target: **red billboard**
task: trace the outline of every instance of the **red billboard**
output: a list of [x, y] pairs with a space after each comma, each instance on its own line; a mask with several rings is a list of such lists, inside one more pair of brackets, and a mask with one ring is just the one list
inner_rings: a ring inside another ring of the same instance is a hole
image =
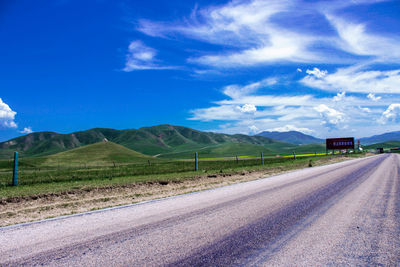
[[329, 150], [351, 149], [354, 149], [354, 137], [350, 137], [346, 138], [332, 138], [326, 139], [326, 149]]

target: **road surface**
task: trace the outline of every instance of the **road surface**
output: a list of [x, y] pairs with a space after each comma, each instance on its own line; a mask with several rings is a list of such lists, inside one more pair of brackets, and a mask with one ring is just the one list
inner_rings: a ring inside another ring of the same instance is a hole
[[213, 266], [237, 265], [242, 266], [310, 266], [323, 265], [400, 266], [400, 207], [399, 154], [385, 154], [326, 166], [310, 168], [260, 180], [145, 203], [18, 226], [0, 228], [0, 266], [49, 265], [65, 266]]

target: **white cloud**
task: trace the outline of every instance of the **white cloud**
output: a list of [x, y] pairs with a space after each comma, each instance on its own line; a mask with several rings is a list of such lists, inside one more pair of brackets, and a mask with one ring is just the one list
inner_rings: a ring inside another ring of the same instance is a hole
[[315, 67], [314, 68], [313, 70], [308, 70], [307, 68], [306, 72], [308, 75], [312, 75], [318, 78], [322, 78], [326, 76], [328, 72], [327, 70], [322, 70], [322, 71], [319, 69]]
[[257, 109], [255, 105], [251, 104], [246, 104], [242, 106], [237, 106], [237, 108], [240, 112], [245, 113], [253, 113], [257, 111]]
[[321, 104], [314, 108], [320, 114], [323, 119], [322, 124], [328, 127], [329, 128], [336, 128], [338, 124], [344, 122], [345, 120], [345, 116], [343, 113], [331, 108], [324, 104]]
[[337, 102], [341, 101], [345, 98], [345, 94], [347, 93], [343, 92], [341, 93], [337, 93], [337, 95], [333, 97], [333, 101]]
[[265, 95], [246, 95], [228, 100], [217, 101], [216, 104], [225, 105], [229, 105], [236, 104], [234, 105], [252, 104], [256, 106], [265, 107], [284, 106], [293, 105], [297, 106], [304, 105], [309, 105], [314, 102], [320, 102], [311, 95], [303, 95], [287, 96]]
[[236, 85], [229, 85], [224, 88], [223, 91], [224, 94], [232, 98], [236, 98], [253, 93], [262, 88], [268, 87], [273, 85], [277, 83], [277, 80], [274, 78], [266, 78], [266, 79], [256, 82], [244, 86]]
[[367, 95], [367, 99], [368, 98], [374, 101], [379, 101], [381, 98], [381, 96], [375, 96], [375, 94], [370, 93]]
[[126, 62], [125, 66], [123, 70], [127, 72], [136, 70], [140, 70], [159, 69], [157, 70], [166, 69], [170, 69], [174, 67], [162, 66], [156, 65], [157, 60], [155, 58], [157, 51], [154, 49], [145, 45], [143, 42], [137, 40], [131, 42], [128, 48], [128, 53], [126, 58]]
[[296, 131], [304, 133], [309, 134], [313, 133], [314, 131], [308, 128], [300, 128], [293, 125], [286, 125], [282, 127], [279, 127], [265, 130], [268, 131], [274, 131], [281, 132]]
[[[335, 125], [345, 121], [348, 116], [353, 121], [367, 123], [373, 118], [378, 119], [384, 110], [381, 109], [382, 105], [388, 105], [395, 101], [400, 101], [400, 97], [393, 96], [381, 100], [380, 102], [376, 102], [364, 97], [359, 97], [348, 95], [344, 92], [338, 93], [334, 98], [322, 97], [317, 97], [313, 95], [274, 95], [268, 94], [268, 84], [276, 85], [272, 80], [264, 79], [258, 82], [254, 82], [247, 85], [233, 85], [225, 86], [222, 91], [228, 98], [213, 103], [215, 106], [204, 108], [195, 109], [191, 111], [192, 115], [190, 120], [213, 121], [217, 120], [224, 121], [234, 121], [239, 122], [243, 120], [256, 119], [272, 119], [273, 121], [293, 125], [298, 125], [300, 121], [307, 123], [311, 120], [323, 120], [323, 124], [327, 126]], [[335, 105], [334, 109], [327, 106], [328, 103], [339, 103], [340, 100], [340, 105]], [[264, 94], [259, 92], [261, 88], [265, 89]], [[364, 108], [358, 108], [362, 106], [367, 106]], [[275, 127], [283, 127], [279, 125]]]
[[14, 120], [15, 120], [15, 116], [17, 113], [10, 108], [7, 104], [3, 102], [1, 98], [0, 99], [0, 127], [11, 128], [17, 128], [17, 125]]
[[33, 132], [32, 128], [30, 127], [26, 127], [21, 131], [19, 131], [20, 133], [29, 134]]
[[223, 52], [212, 52], [199, 57], [194, 56], [189, 58], [189, 62], [218, 67], [229, 67], [248, 66], [286, 62], [307, 62], [311, 63], [320, 62], [344, 62], [333, 55], [325, 55], [314, 47], [324, 42], [329, 47], [332, 43], [327, 36], [321, 36], [303, 28], [292, 29], [286, 25], [277, 22], [276, 18], [283, 14], [291, 13], [299, 17], [310, 12], [319, 13], [320, 11], [310, 5], [306, 9], [300, 1], [278, 0], [253, 0], [251, 1], [232, 1], [224, 5], [217, 5], [194, 11], [189, 18], [185, 19], [181, 22], [165, 23], [146, 20], [140, 20], [138, 30], [150, 36], [166, 38], [171, 36], [182, 35], [188, 38], [195, 39], [232, 48]]
[[[224, 5], [212, 6], [193, 12], [190, 19], [185, 19], [183, 23], [159, 23], [146, 20], [140, 20], [138, 30], [151, 36], [165, 37], [166, 35], [181, 34], [193, 39], [197, 39], [217, 44], [230, 44], [230, 46], [245, 46], [258, 43], [259, 35], [263, 35], [267, 33], [268, 21], [274, 15], [280, 12], [286, 11], [291, 4], [290, 1], [283, 0], [273, 0], [268, 2], [257, 0], [244, 2], [232, 1]], [[245, 28], [248, 32], [244, 32]]]
[[[241, 67], [279, 63], [299, 62], [304, 63], [337, 63], [341, 64], [354, 63], [366, 57], [372, 58], [381, 62], [398, 62], [400, 58], [400, 37], [379, 34], [372, 32], [367, 28], [367, 24], [353, 22], [337, 16], [339, 10], [353, 6], [376, 3], [378, 1], [323, 1], [310, 3], [306, 1], [288, 0], [249, 0], [245, 1], [233, 0], [225, 4], [215, 5], [199, 9], [196, 5], [189, 17], [171, 22], [157, 22], [143, 19], [139, 20], [137, 30], [152, 37], [173, 38], [180, 36], [222, 46], [221, 51], [202, 52], [201, 56], [193, 55], [189, 58], [189, 62], [216, 67]], [[286, 23], [288, 17], [299, 23]], [[334, 28], [335, 32], [326, 30], [329, 26]], [[316, 27], [320, 28], [325, 32], [316, 31]]]
[[366, 93], [370, 92], [377, 93], [400, 93], [400, 70], [381, 71], [375, 70], [360, 70], [361, 66], [353, 66], [351, 67], [338, 69], [335, 73], [323, 75], [322, 77], [308, 75], [301, 80], [301, 83], [307, 86], [324, 90], [335, 91], [343, 90], [349, 92], [353, 92]]
[[369, 108], [358, 106], [358, 108], [362, 111], [367, 113], [371, 113], [372, 112], [370, 108]]
[[[242, 68], [261, 65], [282, 64], [292, 64], [298, 73], [306, 73], [305, 77], [300, 81], [305, 86], [333, 92], [336, 96], [330, 97], [307, 94], [292, 90], [288, 81], [286, 89], [274, 85], [285, 80], [279, 76], [244, 85], [232, 84], [223, 88], [224, 99], [212, 102], [214, 106], [192, 110], [192, 119], [206, 121], [216, 120], [230, 122], [224, 125], [224, 131], [249, 132], [252, 126], [262, 129], [285, 128], [281, 125], [301, 125], [305, 129], [314, 130], [317, 134], [340, 133], [337, 129], [343, 130], [351, 120], [352, 129], [362, 129], [371, 122], [379, 119], [387, 106], [394, 102], [400, 103], [400, 69], [394, 64], [380, 68], [388, 62], [399, 62], [399, 38], [382, 33], [373, 33], [368, 24], [356, 23], [337, 16], [339, 10], [353, 5], [370, 4], [376, 1], [326, 1], [309, 3], [305, 1], [273, 0], [269, 1], [257, 0], [234, 0], [224, 4], [211, 6], [194, 10], [189, 18], [169, 23], [161, 23], [143, 20], [139, 22], [139, 30], [148, 35], [174, 39], [180, 37], [194, 39], [217, 45], [210, 51], [189, 50], [194, 52], [188, 58], [189, 63], [205, 65], [195, 69], [201, 69], [200, 74], [218, 71], [219, 75], [226, 73], [222, 68]], [[306, 23], [293, 24], [288, 17], [296, 21], [311, 19]], [[313, 68], [299, 67], [300, 63], [309, 63]], [[269, 88], [282, 89], [285, 93], [278, 94]], [[314, 67], [310, 64], [327, 66], [323, 69]], [[332, 63], [346, 66], [336, 69]], [[326, 126], [321, 128], [321, 121]], [[393, 58], [386, 61], [392, 54]], [[363, 97], [359, 93], [366, 93]], [[368, 94], [373, 96], [364, 97]]]
[[364, 56], [371, 56], [376, 58], [377, 60], [387, 62], [397, 62], [400, 58], [400, 51], [399, 47], [400, 43], [400, 39], [395, 37], [381, 36], [367, 32], [366, 25], [361, 23], [353, 23], [349, 21], [331, 14], [325, 14], [327, 19], [334, 27], [339, 35], [340, 39], [336, 40], [337, 45], [342, 49], [353, 54]]
[[215, 120], [236, 121], [242, 119], [245, 114], [240, 111], [232, 105], [222, 105], [220, 106], [212, 107], [201, 109], [197, 109], [192, 111], [193, 115], [190, 119], [190, 120], [211, 121]]
[[[219, 67], [230, 67], [259, 65], [281, 61], [298, 62], [312, 62], [319, 61], [317, 56], [314, 56], [310, 53], [306, 51], [304, 47], [300, 47], [295, 42], [296, 37], [289, 36], [285, 37], [281, 36], [275, 36], [270, 39], [271, 45], [247, 49], [239, 52], [228, 54], [209, 55], [196, 58], [191, 58], [188, 62], [197, 63]], [[302, 44], [301, 46], [306, 46], [306, 44]]]
[[380, 122], [383, 124], [384, 124], [390, 121], [398, 123], [399, 121], [400, 123], [400, 104], [396, 103], [394, 103], [389, 106], [386, 111], [383, 112], [382, 115]]
[[253, 125], [249, 127], [250, 133], [255, 134], [259, 133], [260, 132], [259, 128], [254, 125]]

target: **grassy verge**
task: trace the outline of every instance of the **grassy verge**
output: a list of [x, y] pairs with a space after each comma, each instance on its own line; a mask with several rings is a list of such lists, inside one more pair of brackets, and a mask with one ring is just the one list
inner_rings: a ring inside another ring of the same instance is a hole
[[[350, 154], [348, 155], [333, 155], [294, 159], [282, 159], [271, 161], [266, 161], [266, 165], [256, 164], [250, 160], [246, 160], [240, 161], [236, 164], [226, 163], [226, 161], [212, 162], [208, 162], [207, 169], [201, 169], [197, 172], [191, 171], [174, 172], [174, 169], [168, 173], [157, 173], [141, 175], [126, 175], [105, 177], [103, 176], [76, 179], [60, 180], [54, 180], [38, 183], [29, 183], [15, 187], [9, 186], [0, 186], [0, 199], [4, 200], [17, 197], [24, 197], [47, 194], [59, 194], [63, 192], [79, 191], [84, 190], [89, 191], [96, 188], [110, 188], [121, 187], [137, 183], [155, 183], [176, 182], [203, 177], [211, 177], [217, 175], [231, 175], [250, 171], [269, 172], [280, 172], [303, 168], [331, 163], [334, 160], [344, 160], [364, 156], [363, 154]], [[166, 169], [162, 171], [168, 172]]]

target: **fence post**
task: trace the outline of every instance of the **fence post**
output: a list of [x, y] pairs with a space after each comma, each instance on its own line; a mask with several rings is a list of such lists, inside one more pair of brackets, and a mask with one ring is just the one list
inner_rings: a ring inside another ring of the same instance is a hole
[[263, 152], [261, 152], [261, 162], [263, 166], [264, 164]]
[[236, 162], [238, 165], [238, 156], [236, 156]]
[[14, 161], [13, 176], [13, 180], [12, 184], [13, 186], [17, 186], [18, 184], [18, 152], [15, 152], [14, 155]]
[[195, 171], [198, 171], [198, 152], [195, 152]]
[[294, 161], [296, 158], [296, 154], [294, 150], [293, 153]]

